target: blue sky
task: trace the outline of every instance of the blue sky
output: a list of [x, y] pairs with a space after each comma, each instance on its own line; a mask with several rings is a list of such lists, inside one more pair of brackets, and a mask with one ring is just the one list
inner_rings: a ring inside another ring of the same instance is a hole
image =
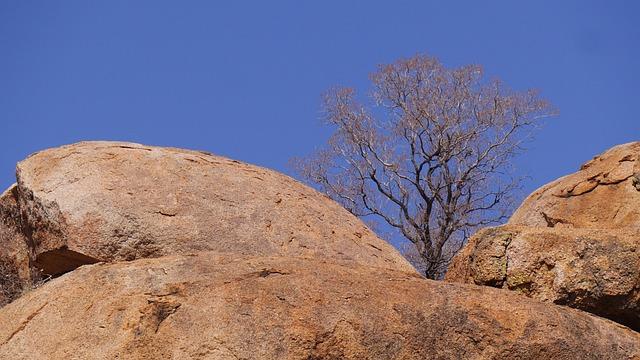
[[492, 76], [498, 76], [514, 89], [538, 88], [560, 111], [560, 116], [550, 119], [516, 164], [518, 174], [531, 176], [525, 185], [525, 193], [576, 168], [587, 159], [616, 144], [640, 139], [639, 95], [640, 3], [629, 1], [352, 1], [45, 1], [0, 1], [0, 187], [13, 183], [15, 163], [36, 150], [83, 140], [124, 140], [151, 144], [201, 149], [286, 172], [289, 157], [308, 154], [323, 144], [330, 132], [319, 123], [319, 94], [334, 84], [366, 88], [368, 74], [379, 64], [420, 53], [436, 56], [448, 67], [477, 62]]

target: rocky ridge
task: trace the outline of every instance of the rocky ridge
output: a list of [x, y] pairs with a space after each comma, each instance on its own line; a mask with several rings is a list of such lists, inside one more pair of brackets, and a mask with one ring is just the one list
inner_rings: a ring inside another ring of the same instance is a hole
[[568, 359], [636, 359], [640, 357], [640, 334], [615, 323], [578, 310], [543, 303], [503, 289], [432, 281], [421, 278], [393, 247], [376, 237], [361, 222], [325, 196], [276, 172], [200, 152], [113, 142], [85, 142], [36, 153], [18, 165], [17, 184], [0, 197], [0, 258], [8, 267], [0, 270], [2, 289], [11, 273], [26, 290], [43, 274], [52, 279], [36, 289], [4, 300], [12, 302], [0, 309], [0, 358], [25, 359], [362, 359], [545, 358]]

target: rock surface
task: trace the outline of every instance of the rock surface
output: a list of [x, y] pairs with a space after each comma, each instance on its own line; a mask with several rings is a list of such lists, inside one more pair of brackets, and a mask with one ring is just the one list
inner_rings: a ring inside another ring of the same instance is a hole
[[[153, 147], [129, 143], [89, 142], [39, 152], [17, 165], [17, 183], [0, 196], [0, 277], [1, 303], [17, 298], [0, 309], [0, 359], [22, 359], [443, 359], [458, 358], [481, 359], [640, 359], [640, 334], [620, 325], [573, 309], [547, 304], [499, 289], [423, 280], [393, 247], [376, 237], [360, 221], [325, 196], [277, 172], [195, 151]], [[637, 264], [637, 251], [627, 237], [610, 235], [610, 245], [584, 240], [584, 254], [574, 259], [571, 246], [551, 258], [567, 279], [577, 264], [584, 273], [610, 259], [589, 255], [602, 250], [619, 252], [624, 264]], [[526, 259], [527, 252], [546, 246], [529, 240], [518, 242], [520, 232], [508, 231], [509, 244], [490, 242], [477, 254], [489, 253], [482, 276], [494, 285], [513, 282], [496, 258], [516, 259], [525, 266], [540, 262], [538, 258]], [[622, 275], [622, 265], [614, 261], [607, 264], [614, 270], [594, 279], [595, 283], [616, 276], [626, 277], [629, 288], [637, 285], [637, 267]], [[33, 290], [25, 292], [40, 272], [59, 276]], [[597, 288], [611, 294], [624, 291], [621, 281], [619, 288]], [[582, 286], [581, 277], [562, 286]], [[472, 268], [462, 261], [459, 269]], [[466, 272], [464, 282], [474, 277]]]
[[542, 187], [531, 194], [516, 211], [510, 219], [508, 224], [538, 227], [561, 227], [606, 229], [625, 228], [633, 228], [640, 229], [640, 172], [640, 141], [614, 147], [584, 164], [578, 172], [561, 178]]
[[17, 204], [17, 189], [14, 184], [0, 196], [0, 307], [18, 297], [25, 290], [29, 287], [32, 282], [32, 276], [29, 261], [29, 251], [27, 243], [27, 239], [20, 230], [20, 215]]
[[583, 229], [559, 229], [504, 226], [485, 229], [477, 233], [454, 259], [447, 275], [447, 281], [492, 286], [516, 291], [534, 298], [587, 311], [613, 320], [640, 331], [640, 247], [639, 234], [634, 231]]
[[614, 147], [585, 164], [578, 172], [561, 178], [537, 190], [527, 198], [505, 226], [485, 229], [477, 233], [454, 259], [446, 277], [446, 281], [471, 283], [514, 290], [540, 300], [573, 307], [606, 317], [640, 331], [640, 205], [640, 141]]
[[546, 304], [498, 289], [425, 280], [414, 274], [353, 264], [345, 266], [314, 259], [255, 257], [202, 253], [196, 256], [173, 256], [116, 263], [88, 265], [60, 277], [4, 307], [0, 313], [0, 358], [13, 359], [314, 359], [614, 359], [637, 359], [640, 355], [640, 335], [614, 323], [573, 309]]
[[365, 263], [371, 266], [414, 272], [410, 264], [391, 246], [377, 237], [359, 220], [327, 197], [286, 176], [270, 170], [201, 152], [117, 142], [85, 142], [38, 152], [17, 165], [17, 207], [22, 219], [22, 231], [28, 238], [33, 263], [46, 274], [58, 275], [84, 264], [213, 251], [260, 256], [288, 256], [311, 257]]

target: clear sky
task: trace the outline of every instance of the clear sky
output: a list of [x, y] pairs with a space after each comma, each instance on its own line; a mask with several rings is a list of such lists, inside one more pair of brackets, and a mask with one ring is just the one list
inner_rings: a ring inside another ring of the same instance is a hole
[[518, 173], [530, 176], [525, 192], [572, 171], [594, 155], [614, 145], [640, 139], [640, 119], [638, 115], [640, 72], [640, 1], [326, 1], [44, 1], [0, 1], [0, 187], [13, 183], [15, 163], [36, 150], [83, 140], [124, 140], [156, 145], [197, 148], [286, 172], [289, 157], [307, 154], [323, 144], [330, 131], [319, 124], [319, 94], [332, 85], [350, 85], [363, 88], [375, 65], [423, 52], [437, 57], [447, 66], [475, 63], [483, 65], [490, 76], [498, 76], [514, 89], [538, 88], [561, 112], [549, 121], [516, 164]]

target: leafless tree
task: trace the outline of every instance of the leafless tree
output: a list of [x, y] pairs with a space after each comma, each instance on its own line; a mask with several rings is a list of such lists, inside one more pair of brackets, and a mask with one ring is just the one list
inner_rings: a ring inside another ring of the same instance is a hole
[[510, 169], [511, 161], [540, 119], [553, 113], [549, 104], [540, 98], [535, 91], [517, 92], [508, 89], [498, 80], [484, 80], [482, 69], [474, 64], [453, 69], [445, 68], [436, 58], [419, 55], [387, 65], [381, 65], [370, 77], [373, 85], [368, 105], [359, 102], [352, 88], [335, 88], [323, 95], [324, 119], [336, 128], [326, 147], [306, 159], [294, 159], [294, 166], [300, 175], [313, 183], [359, 217], [378, 217], [414, 244], [413, 259], [427, 278], [436, 279], [443, 275], [451, 259], [475, 229], [505, 220], [510, 210], [509, 201], [521, 180], [512, 176]]

